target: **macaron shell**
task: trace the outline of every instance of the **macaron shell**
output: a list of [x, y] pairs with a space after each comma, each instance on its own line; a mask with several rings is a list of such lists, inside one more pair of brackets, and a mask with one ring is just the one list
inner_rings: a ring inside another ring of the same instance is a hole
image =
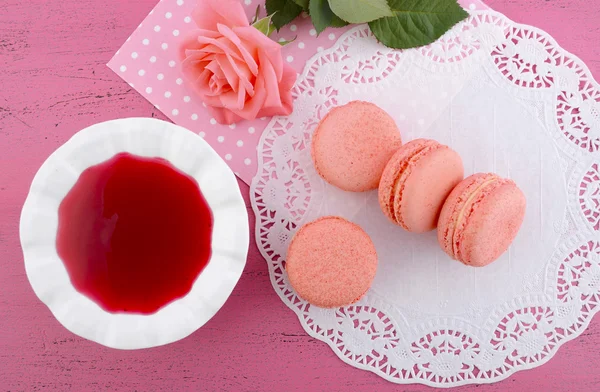
[[459, 215], [470, 196], [477, 189], [484, 183], [494, 178], [499, 178], [495, 175], [490, 173], [478, 173], [468, 177], [462, 181], [451, 191], [443, 205], [438, 222], [438, 241], [441, 247], [450, 257], [455, 258], [454, 249], [454, 232]]
[[398, 221], [402, 221], [407, 229], [412, 232], [419, 233], [427, 232], [436, 228], [440, 213], [446, 199], [455, 186], [461, 182], [464, 176], [464, 170], [461, 157], [455, 151], [446, 146], [440, 144], [438, 148], [427, 149], [420, 153], [420, 157], [409, 170], [401, 190], [401, 195], [396, 195], [395, 212]]
[[343, 190], [359, 192], [377, 189], [384, 168], [389, 159], [402, 144], [400, 133], [394, 120], [382, 109], [371, 103], [360, 101], [354, 101], [345, 105], [332, 109], [319, 124], [313, 135], [311, 151], [315, 167], [320, 176], [329, 183]]
[[377, 267], [377, 254], [373, 243], [368, 235], [357, 225], [339, 217], [324, 217], [303, 226], [296, 234], [292, 240], [289, 248], [286, 263], [286, 269], [290, 283], [294, 288], [300, 297], [317, 306], [325, 308], [333, 308], [352, 304], [357, 301], [367, 292], [373, 281]]
[[459, 234], [456, 246], [458, 250], [457, 257], [465, 264], [479, 267], [487, 265], [494, 261], [506, 251], [517, 235], [523, 221], [526, 209], [526, 200], [524, 195], [514, 182], [507, 180], [497, 186], [491, 187], [488, 192], [477, 204], [472, 206], [472, 211], [466, 219], [465, 225]]
[[454, 258], [464, 263], [464, 259], [462, 257], [460, 244], [462, 243], [465, 231], [471, 222], [471, 216], [476, 214], [477, 209], [489, 195], [493, 194], [496, 189], [509, 182], [510, 180], [502, 178], [490, 172], [489, 176], [484, 178], [473, 185], [464, 195], [466, 200], [463, 205], [454, 221], [454, 228], [452, 242]]
[[416, 139], [400, 147], [389, 160], [384, 170], [380, 181], [378, 195], [380, 207], [386, 216], [394, 223], [402, 225], [401, 222], [396, 221], [394, 206], [394, 198], [396, 183], [399, 178], [406, 169], [411, 158], [424, 149], [432, 146], [438, 144], [432, 140], [422, 139]]

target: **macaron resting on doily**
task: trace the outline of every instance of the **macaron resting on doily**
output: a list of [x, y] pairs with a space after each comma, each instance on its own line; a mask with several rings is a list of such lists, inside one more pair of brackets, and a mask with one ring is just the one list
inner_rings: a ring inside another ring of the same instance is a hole
[[312, 156], [316, 170], [325, 181], [343, 190], [357, 192], [372, 190], [377, 188], [384, 168], [389, 159], [402, 144], [400, 133], [395, 122], [384, 110], [371, 103], [360, 101], [353, 101], [345, 105], [334, 108], [322, 119], [313, 135], [312, 142]]
[[526, 200], [523, 193], [512, 180], [502, 178], [495, 174], [489, 173], [479, 173], [471, 176], [464, 180], [452, 191], [444, 205], [440, 217], [438, 227], [438, 240], [443, 250], [451, 257], [465, 264], [478, 267], [488, 265], [499, 257], [507, 250], [517, 234], [524, 218], [526, 207]]
[[367, 291], [373, 282], [377, 267], [377, 254], [373, 243], [365, 231], [357, 225], [342, 218], [329, 216], [321, 218], [305, 225], [296, 233], [289, 247], [285, 267], [287, 271], [290, 283], [301, 297], [316, 306], [326, 308], [333, 308], [352, 304], [359, 300]]
[[463, 179], [464, 171], [461, 158], [454, 150], [433, 140], [425, 139], [416, 139], [402, 146], [391, 158], [385, 168], [379, 186], [379, 203], [385, 215], [393, 222], [408, 231], [419, 233], [430, 231], [436, 227], [440, 211], [447, 196], [458, 183]]

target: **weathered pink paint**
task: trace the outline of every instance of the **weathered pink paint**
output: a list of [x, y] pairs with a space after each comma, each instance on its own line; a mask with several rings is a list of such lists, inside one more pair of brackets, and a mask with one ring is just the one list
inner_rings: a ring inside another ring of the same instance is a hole
[[[95, 122], [130, 116], [163, 116], [104, 65], [155, 4], [156, 0], [32, 0], [28, 1], [4, 0], [0, 4], [0, 369], [0, 390], [31, 391], [40, 389], [66, 391], [109, 390], [305, 391], [416, 391], [428, 388], [420, 386], [400, 386], [389, 383], [370, 373], [350, 367], [338, 359], [328, 347], [305, 334], [295, 316], [279, 299], [271, 287], [266, 266], [255, 246], [251, 246], [248, 263], [243, 277], [227, 304], [206, 326], [186, 339], [171, 345], [145, 351], [125, 352], [107, 349], [74, 336], [59, 325], [47, 308], [37, 300], [26, 279], [18, 237], [18, 225], [20, 210], [35, 172], [49, 154], [78, 130]], [[580, 56], [596, 75], [600, 77], [600, 27], [596, 24], [600, 17], [600, 4], [584, 0], [490, 0], [487, 4], [517, 21], [535, 25], [549, 32], [564, 47]], [[536, 369], [517, 373], [505, 381], [489, 386], [460, 388], [465, 391], [597, 391], [600, 384], [600, 320], [597, 316], [582, 336], [562, 348], [550, 362]], [[249, 189], [242, 184], [246, 197]]]

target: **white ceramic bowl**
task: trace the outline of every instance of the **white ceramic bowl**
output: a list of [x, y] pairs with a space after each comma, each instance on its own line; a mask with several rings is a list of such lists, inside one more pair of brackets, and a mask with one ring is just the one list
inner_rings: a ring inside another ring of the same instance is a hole
[[[186, 129], [164, 121], [146, 118], [128, 118], [96, 124], [79, 132], [50, 156], [36, 174], [22, 211], [20, 226], [20, 236], [27, 276], [36, 294], [49, 308], [60, 323], [75, 334], [109, 347], [121, 349], [138, 349], [162, 345], [184, 338], [202, 326], [223, 306], [239, 279], [245, 265], [249, 241], [249, 233], [247, 211], [234, 175], [227, 165], [203, 139]], [[169, 161], [177, 168], [195, 179], [212, 211], [214, 219], [211, 259], [186, 296], [172, 302], [150, 315], [108, 313], [73, 287], [63, 263], [58, 256], [56, 246], [59, 205], [84, 170], [109, 159], [121, 151], [145, 157], [160, 157]]]

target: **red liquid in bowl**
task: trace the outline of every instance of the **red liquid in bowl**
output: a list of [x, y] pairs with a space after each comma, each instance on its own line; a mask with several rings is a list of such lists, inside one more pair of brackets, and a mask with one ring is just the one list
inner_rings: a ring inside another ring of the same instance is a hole
[[105, 162], [85, 170], [60, 205], [57, 239], [57, 251], [65, 266], [75, 289], [95, 302], [106, 311], [151, 314], [172, 301], [185, 296], [190, 290], [195, 280], [208, 263], [211, 255], [211, 242], [213, 223], [212, 213], [195, 180], [177, 169], [165, 160], [157, 158], [143, 158], [122, 152]]

